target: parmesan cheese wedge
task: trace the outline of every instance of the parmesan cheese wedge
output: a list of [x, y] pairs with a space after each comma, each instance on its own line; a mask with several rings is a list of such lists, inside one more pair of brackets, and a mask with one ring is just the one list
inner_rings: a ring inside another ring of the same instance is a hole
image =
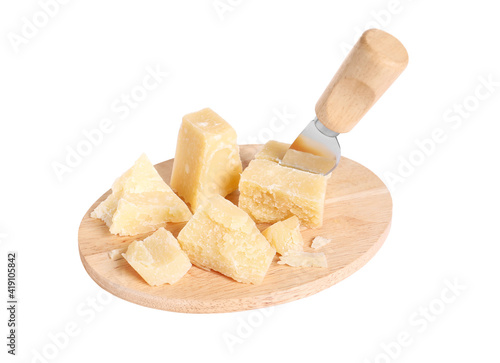
[[188, 220], [191, 216], [189, 209], [172, 191], [168, 192], [148, 192], [136, 194], [134, 193], [125, 193], [119, 201], [110, 226], [110, 232], [117, 235], [126, 236], [134, 235], [154, 231], [160, 227], [164, 227], [167, 222], [177, 223]]
[[112, 187], [112, 193], [102, 202], [96, 208], [91, 214], [91, 217], [103, 220], [110, 229], [110, 233], [126, 236], [153, 231], [163, 226], [168, 222], [180, 222], [187, 221], [192, 215], [187, 206], [172, 190], [163, 180], [144, 153], [134, 164], [131, 168], [115, 181]]

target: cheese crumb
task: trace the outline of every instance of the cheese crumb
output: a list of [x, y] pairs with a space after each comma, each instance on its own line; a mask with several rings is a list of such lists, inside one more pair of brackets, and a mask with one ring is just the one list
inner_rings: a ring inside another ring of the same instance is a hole
[[298, 251], [290, 251], [281, 256], [280, 257], [280, 261], [278, 261], [278, 264], [286, 264], [293, 267], [319, 267], [324, 268], [328, 267], [326, 258], [325, 254], [321, 252], [315, 253], [304, 252]]
[[311, 246], [313, 249], [317, 249], [323, 246], [332, 242], [332, 239], [329, 239], [322, 236], [318, 236], [313, 239]]
[[126, 246], [125, 248], [121, 248], [112, 250], [108, 252], [108, 257], [112, 260], [114, 261], [122, 258], [123, 257], [122, 254], [123, 253], [127, 250]]

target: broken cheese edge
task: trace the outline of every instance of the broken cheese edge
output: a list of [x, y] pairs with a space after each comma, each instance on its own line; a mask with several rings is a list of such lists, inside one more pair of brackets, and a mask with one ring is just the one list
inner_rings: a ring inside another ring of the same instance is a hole
[[124, 192], [135, 193], [158, 191], [169, 192], [171, 189], [159, 174], [145, 153], [144, 153], [135, 161], [134, 165], [119, 177], [115, 181], [112, 186], [113, 193], [120, 197]]
[[256, 284], [260, 284], [264, 278], [274, 257], [276, 252], [266, 239], [260, 232], [251, 218], [247, 214], [232, 203], [219, 195], [214, 195], [207, 202], [201, 205], [190, 220], [178, 235], [178, 240], [182, 248], [187, 254], [191, 262], [198, 267], [217, 271], [239, 282]]
[[191, 217], [191, 213], [186, 205], [172, 192], [147, 192], [138, 194], [130, 193], [125, 193], [118, 202], [116, 210], [112, 218], [112, 222], [110, 226], [110, 232], [122, 236], [129, 236], [154, 231], [160, 227], [165, 227], [168, 222], [176, 223], [186, 221]]
[[295, 215], [285, 220], [277, 222], [264, 230], [262, 233], [279, 254], [282, 255], [289, 251], [303, 251], [303, 239], [300, 230], [300, 221]]
[[290, 144], [280, 142], [271, 140], [266, 143], [260, 151], [255, 155], [254, 159], [262, 159], [271, 161], [279, 163], [283, 158], [285, 154], [288, 150], [290, 146]]
[[313, 249], [317, 249], [322, 247], [332, 242], [332, 239], [329, 239], [322, 236], [318, 236], [313, 239], [311, 246]]
[[274, 223], [294, 215], [298, 217], [302, 225], [313, 228], [322, 226], [327, 179], [325, 176], [282, 166], [272, 161], [261, 159], [254, 159], [242, 173], [239, 185], [240, 194], [239, 199], [239, 207], [245, 211], [258, 223]]
[[192, 213], [205, 201], [214, 195], [225, 196], [237, 189], [242, 169], [236, 132], [225, 120], [208, 108], [184, 116], [179, 132], [170, 185], [190, 206]]
[[154, 233], [142, 241], [134, 241], [128, 247], [127, 251], [122, 255], [125, 259], [139, 274], [149, 285], [154, 286], [162, 285], [166, 283], [173, 284], [182, 278], [192, 266], [188, 257], [170, 231], [160, 228]]
[[[259, 152], [255, 155], [254, 159], [260, 159], [272, 161], [278, 163], [282, 163], [283, 159], [289, 150], [291, 144], [284, 143], [272, 140], [270, 140], [265, 144]], [[311, 163], [316, 165], [311, 165], [311, 169], [315, 170], [319, 170], [320, 165], [317, 163], [324, 158], [302, 152], [297, 151], [292, 149], [290, 154], [287, 155], [288, 161], [292, 164], [302, 165]], [[325, 176], [327, 179], [331, 177], [332, 173], [330, 172]], [[280, 164], [284, 167], [286, 165]], [[321, 162], [322, 165], [325, 162]]]
[[132, 167], [116, 180], [112, 187], [112, 193], [91, 212], [91, 217], [103, 220], [110, 229], [110, 233], [126, 236], [153, 231], [169, 222], [180, 222], [187, 221], [192, 215], [187, 206], [172, 190], [161, 177], [146, 155], [142, 154]]
[[324, 268], [328, 267], [327, 260], [325, 254], [321, 252], [313, 253], [309, 252], [295, 251], [290, 251], [280, 257], [278, 264], [286, 264], [293, 267], [317, 267]]

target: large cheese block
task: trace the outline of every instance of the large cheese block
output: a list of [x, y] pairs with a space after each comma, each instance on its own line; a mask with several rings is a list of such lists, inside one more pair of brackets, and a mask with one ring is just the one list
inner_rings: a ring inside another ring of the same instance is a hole
[[243, 211], [229, 201], [219, 195], [215, 195], [199, 207], [194, 215], [178, 235], [178, 240], [182, 248], [188, 255], [192, 263], [202, 268], [215, 270], [240, 282], [257, 284], [261, 283], [275, 255], [275, 251], [266, 239], [259, 231], [252, 219]]
[[154, 233], [142, 241], [135, 241], [130, 244], [126, 252], [123, 256], [128, 263], [134, 268], [149, 285], [156, 286], [167, 283], [172, 284], [176, 282], [185, 275], [192, 265], [184, 251], [182, 251], [175, 237], [168, 231], [161, 227]]
[[298, 217], [302, 225], [308, 227], [318, 227], [322, 225], [327, 178], [323, 175], [315, 174], [279, 165], [272, 161], [260, 159], [254, 159], [242, 173], [239, 185], [240, 194], [239, 199], [239, 207], [248, 213], [258, 223], [274, 223], [290, 217], [294, 215]]
[[303, 251], [303, 239], [300, 230], [300, 221], [295, 215], [285, 220], [277, 222], [266, 229], [262, 233], [278, 253], [282, 255], [290, 251]]
[[185, 115], [179, 132], [171, 179], [171, 186], [190, 206], [193, 213], [203, 201], [214, 195], [225, 196], [237, 189], [242, 167], [239, 155], [239, 150], [236, 140], [237, 136], [235, 130], [222, 118], [210, 109], [206, 108], [200, 111]]
[[169, 222], [180, 222], [187, 221], [192, 215], [188, 207], [172, 190], [163, 180], [144, 153], [134, 164], [131, 168], [115, 181], [112, 187], [112, 193], [102, 202], [96, 208], [91, 214], [91, 217], [103, 220], [110, 229], [111, 233], [127, 236], [153, 231]]
[[332, 242], [332, 240], [322, 236], [316, 236], [313, 240], [311, 246], [313, 249], [317, 249], [322, 247]]

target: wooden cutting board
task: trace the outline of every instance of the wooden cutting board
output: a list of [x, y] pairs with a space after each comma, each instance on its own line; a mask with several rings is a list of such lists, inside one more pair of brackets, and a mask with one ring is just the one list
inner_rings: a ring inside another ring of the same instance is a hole
[[[175, 284], [156, 287], [150, 287], [123, 258], [113, 260], [108, 257], [108, 252], [120, 248], [126, 248], [132, 241], [142, 239], [152, 233], [128, 237], [111, 235], [108, 228], [101, 220], [90, 218], [90, 212], [112, 192], [107, 192], [96, 201], [85, 214], [81, 223], [78, 236], [79, 250], [82, 262], [87, 272], [96, 283], [109, 292], [128, 301], [157, 309], [189, 313], [211, 313], [230, 312], [261, 308], [292, 301], [312, 295], [333, 285], [349, 276], [366, 264], [380, 248], [389, 233], [392, 213], [392, 201], [389, 191], [380, 179], [368, 169], [344, 156], [329, 180], [326, 195], [323, 228], [303, 230], [305, 251], [320, 251], [326, 254], [329, 268], [297, 268], [277, 264], [278, 256], [275, 257], [262, 284], [254, 285], [239, 283], [214, 271], [207, 271], [193, 266], [185, 276]], [[262, 145], [245, 145], [240, 147], [240, 154], [245, 168]], [[173, 163], [173, 158], [155, 166], [165, 181], [169, 182]], [[333, 239], [331, 243], [317, 250], [310, 248], [312, 238], [322, 236]], [[166, 228], [176, 236], [186, 223], [171, 223]], [[237, 204], [238, 192], [227, 197]], [[259, 224], [261, 232], [269, 224]]]

